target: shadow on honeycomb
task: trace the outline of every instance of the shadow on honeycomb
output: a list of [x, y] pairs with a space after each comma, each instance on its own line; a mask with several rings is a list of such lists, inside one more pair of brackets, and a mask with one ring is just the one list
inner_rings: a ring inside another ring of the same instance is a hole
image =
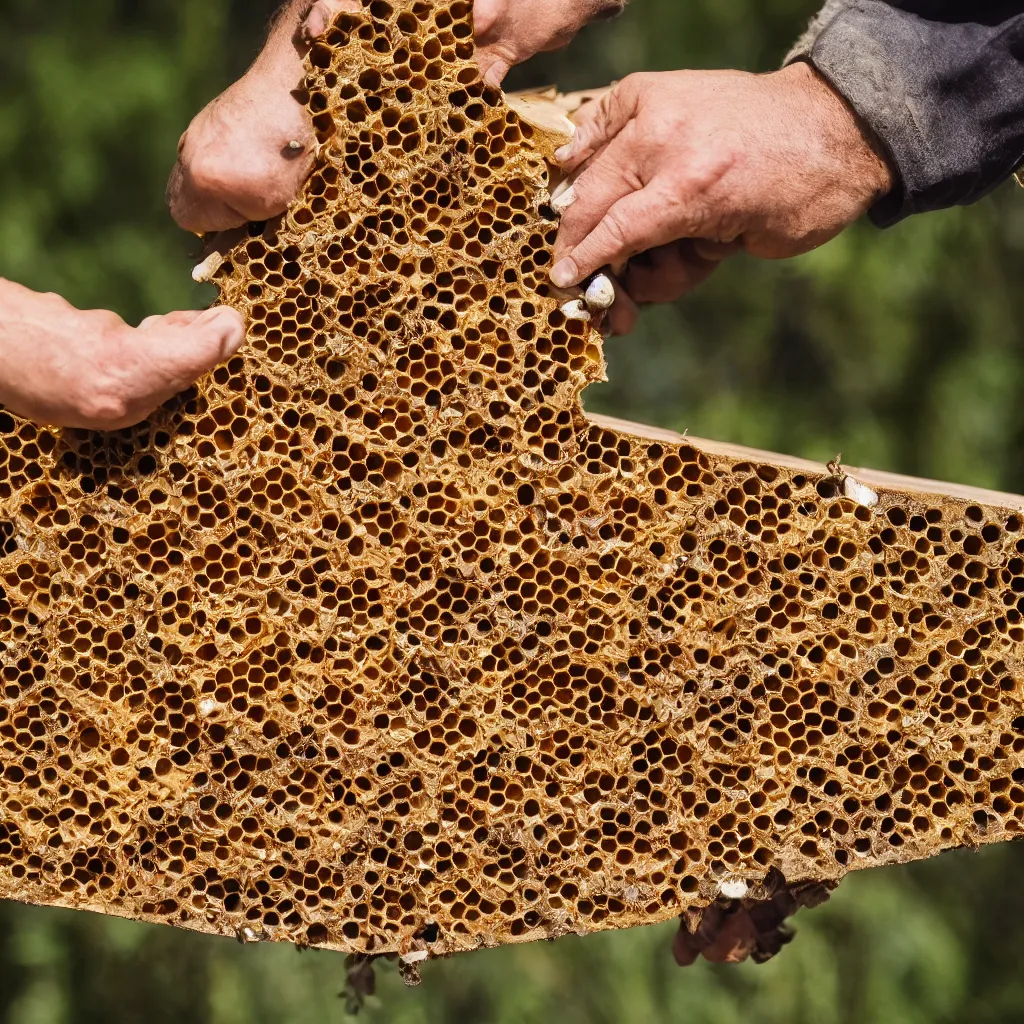
[[1024, 564], [1021, 499], [802, 463], [583, 415], [580, 392], [604, 374], [600, 335], [546, 284], [556, 228], [546, 159], [558, 131], [519, 115], [477, 77], [468, 3], [366, 2], [362, 16], [343, 18], [309, 56], [308, 98], [319, 139], [318, 169], [287, 216], [222, 241], [210, 269], [225, 301], [249, 316], [248, 348], [139, 427], [113, 434], [49, 431], [0, 413], [0, 896], [178, 925], [200, 931], [416, 959], [492, 945], [683, 918], [682, 959], [727, 939], [763, 960], [783, 943], [782, 919], [799, 905], [819, 902], [847, 871], [1017, 836], [1024, 811], [1022, 667]]

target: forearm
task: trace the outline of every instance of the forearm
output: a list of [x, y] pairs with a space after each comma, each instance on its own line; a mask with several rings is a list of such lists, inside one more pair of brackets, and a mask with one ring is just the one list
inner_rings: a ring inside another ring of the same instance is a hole
[[1024, 50], [1024, 17], [1018, 4], [976, 2], [971, 5], [933, 0], [897, 3], [880, 0], [829, 0], [788, 59], [807, 59], [843, 95], [881, 142], [898, 172], [899, 185], [870, 211], [873, 220], [884, 227], [911, 214], [976, 201], [1012, 174], [1024, 159], [1024, 64], [1019, 56]]

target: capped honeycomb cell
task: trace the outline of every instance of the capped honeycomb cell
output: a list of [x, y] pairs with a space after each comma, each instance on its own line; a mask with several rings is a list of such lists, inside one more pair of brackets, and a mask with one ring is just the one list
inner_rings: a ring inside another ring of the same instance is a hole
[[219, 240], [205, 271], [249, 321], [246, 349], [138, 427], [109, 434], [46, 430], [0, 412], [0, 897], [103, 912], [239, 937], [417, 957], [684, 917], [691, 936], [736, 904], [758, 910], [759, 956], [775, 951], [777, 922], [798, 905], [814, 903], [848, 871], [1018, 836], [1024, 816], [1024, 500], [750, 452], [584, 415], [579, 395], [604, 373], [597, 323], [568, 315], [546, 280], [557, 226], [548, 156], [565, 128], [556, 102], [533, 97], [520, 115], [477, 75], [469, 4], [365, 0], [362, 14], [343, 16], [309, 55], [308, 99], [319, 140], [318, 164], [300, 199], [284, 217]]

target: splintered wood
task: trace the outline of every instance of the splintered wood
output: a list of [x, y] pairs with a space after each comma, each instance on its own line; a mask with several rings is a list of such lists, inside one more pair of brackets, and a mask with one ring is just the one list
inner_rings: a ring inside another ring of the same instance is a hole
[[362, 15], [345, 17], [309, 55], [309, 105], [320, 141], [319, 164], [302, 197], [282, 221], [253, 226], [206, 266], [226, 301], [250, 317], [247, 349], [139, 427], [109, 435], [48, 430], [0, 415], [0, 896], [219, 933], [364, 952], [430, 954], [641, 924], [836, 882], [845, 872], [1017, 836], [1024, 812], [1023, 501], [728, 448], [583, 415], [580, 392], [603, 374], [601, 338], [590, 322], [566, 318], [546, 279], [556, 230], [546, 159], [558, 131], [526, 122], [477, 76], [468, 3], [366, 2]]

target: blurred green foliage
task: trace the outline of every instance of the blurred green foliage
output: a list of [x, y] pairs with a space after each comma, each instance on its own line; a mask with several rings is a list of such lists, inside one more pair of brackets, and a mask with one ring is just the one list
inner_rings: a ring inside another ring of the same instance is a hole
[[[842, 450], [846, 462], [1024, 491], [1024, 288], [1024, 195], [1009, 185], [978, 206], [919, 219], [882, 234], [863, 224], [810, 256], [782, 264], [735, 259], [696, 295], [673, 307], [647, 311], [637, 335], [608, 346], [610, 382], [587, 393], [589, 409], [823, 460]], [[487, 952], [427, 965], [423, 987], [405, 992], [392, 967], [379, 969], [380, 991], [364, 1012], [368, 1024], [513, 1024], [558, 1019], [563, 1024], [941, 1024], [1008, 1024], [1024, 1020], [1024, 979], [1017, 965], [1024, 946], [1024, 847], [1003, 847], [849, 877], [826, 908], [798, 917], [798, 940], [767, 966], [674, 968], [669, 951], [673, 925]], [[273, 0], [0, 0], [0, 275], [138, 320], [149, 313], [204, 304], [213, 292], [191, 285], [188, 270], [199, 246], [169, 223], [161, 193], [179, 136], [193, 113], [243, 70], [258, 48]], [[159, 927], [0, 904], [0, 1024], [323, 1024], [344, 1019], [344, 961], [338, 954], [246, 946]], [[727, 66], [770, 71], [816, 6], [811, 0], [636, 0], [621, 21], [589, 28], [567, 53], [546, 56], [514, 74], [515, 85], [597, 86], [635, 70]]]

